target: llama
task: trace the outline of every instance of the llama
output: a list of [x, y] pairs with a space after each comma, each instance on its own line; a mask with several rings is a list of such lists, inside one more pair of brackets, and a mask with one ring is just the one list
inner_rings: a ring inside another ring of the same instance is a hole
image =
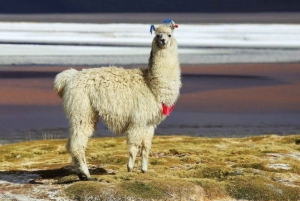
[[156, 34], [152, 42], [152, 46], [147, 69], [126, 69], [119, 67], [106, 67], [77, 70], [73, 69], [66, 70], [60, 73], [55, 77], [54, 86], [55, 91], [63, 99], [63, 107], [70, 124], [70, 133], [66, 147], [71, 156], [77, 174], [80, 180], [91, 180], [85, 156], [85, 151], [89, 138], [93, 133], [99, 118], [106, 124], [111, 131], [117, 134], [125, 134], [126, 138], [129, 155], [127, 168], [130, 173], [133, 169], [137, 154], [141, 152], [142, 160], [142, 173], [147, 172], [148, 158], [152, 143], [155, 128], [169, 115], [180, 94], [181, 82], [181, 73], [177, 50], [177, 43], [175, 39], [172, 35], [174, 29], [178, 27], [172, 20], [156, 28], [152, 25], [150, 31], [154, 30]]

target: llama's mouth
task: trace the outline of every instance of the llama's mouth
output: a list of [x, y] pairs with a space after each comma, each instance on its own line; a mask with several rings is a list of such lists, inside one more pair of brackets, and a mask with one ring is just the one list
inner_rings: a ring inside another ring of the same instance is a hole
[[166, 46], [167, 46], [165, 41], [160, 41], [159, 44], [160, 48], [166, 48]]
[[161, 49], [163, 49], [167, 47], [167, 44], [165, 40], [156, 40], [156, 45]]

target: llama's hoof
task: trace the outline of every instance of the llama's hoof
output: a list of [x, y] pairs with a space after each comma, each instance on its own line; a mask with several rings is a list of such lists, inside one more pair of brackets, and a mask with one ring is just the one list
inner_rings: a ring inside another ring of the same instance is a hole
[[147, 170], [142, 170], [142, 173], [147, 173]]
[[89, 177], [88, 177], [83, 173], [79, 173], [77, 174], [80, 180], [83, 181], [94, 181], [97, 179]]
[[128, 172], [132, 172], [133, 168], [131, 168], [128, 166], [127, 165], [127, 170]]

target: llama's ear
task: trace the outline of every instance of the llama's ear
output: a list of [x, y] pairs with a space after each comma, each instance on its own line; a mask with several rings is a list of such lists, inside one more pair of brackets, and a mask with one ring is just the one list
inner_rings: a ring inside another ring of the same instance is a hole
[[150, 32], [152, 36], [152, 31], [155, 31], [155, 26], [153, 25], [150, 26]]

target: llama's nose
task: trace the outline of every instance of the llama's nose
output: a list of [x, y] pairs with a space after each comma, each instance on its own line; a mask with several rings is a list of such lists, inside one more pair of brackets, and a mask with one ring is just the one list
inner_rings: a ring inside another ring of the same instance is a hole
[[164, 45], [165, 43], [165, 39], [161, 39], [162, 44]]

